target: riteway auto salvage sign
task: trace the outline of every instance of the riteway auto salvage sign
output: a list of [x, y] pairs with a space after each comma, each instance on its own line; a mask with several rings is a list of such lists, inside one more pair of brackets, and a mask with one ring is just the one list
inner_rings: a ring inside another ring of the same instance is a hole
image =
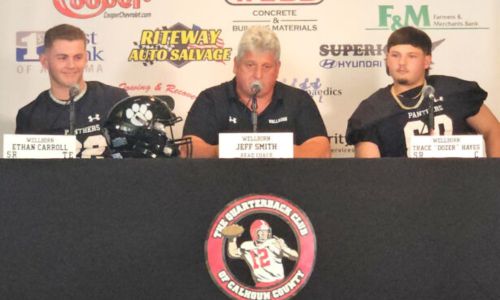
[[128, 60], [135, 62], [141, 62], [146, 66], [158, 62], [167, 61], [180, 68], [189, 62], [196, 61], [200, 62], [203, 61], [222, 62], [229, 61], [231, 57], [232, 48], [224, 47], [224, 42], [221, 36], [222, 29], [203, 29], [195, 24], [190, 28], [180, 23], [177, 23], [170, 27], [164, 26], [160, 29], [155, 30], [147, 29], [142, 30], [140, 37], [139, 42], [134, 42], [135, 48], [131, 50]]

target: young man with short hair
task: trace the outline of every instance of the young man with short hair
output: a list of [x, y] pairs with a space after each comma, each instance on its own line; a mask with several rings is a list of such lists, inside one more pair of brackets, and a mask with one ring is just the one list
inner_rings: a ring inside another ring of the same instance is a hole
[[433, 102], [435, 127], [433, 134], [445, 135], [476, 134], [482, 134], [485, 140], [487, 157], [500, 157], [500, 126], [497, 119], [483, 102], [488, 95], [476, 82], [468, 81], [453, 77], [436, 75], [428, 76], [429, 71], [432, 60], [432, 41], [426, 33], [413, 27], [403, 27], [392, 33], [388, 40], [386, 61], [387, 73], [393, 78], [393, 84], [379, 90], [361, 103], [348, 121], [348, 126], [346, 136], [348, 144], [355, 144], [355, 156], [363, 158], [390, 157], [406, 157], [408, 145], [412, 136], [429, 134], [428, 126], [429, 116], [429, 106], [424, 88], [429, 85], [435, 89], [435, 98], [438, 100]]
[[16, 119], [16, 134], [68, 134], [70, 126], [70, 88], [78, 92], [74, 98], [75, 124], [74, 132], [80, 147], [78, 156], [83, 158], [102, 157], [107, 148], [106, 140], [100, 131], [106, 119], [107, 113], [114, 104], [129, 95], [125, 90], [95, 81], [84, 81], [83, 74], [87, 61], [86, 45], [87, 41], [86, 35], [80, 28], [66, 24], [61, 24], [50, 29], [45, 33], [44, 44], [44, 51], [40, 57], [41, 64], [48, 71], [50, 82], [50, 89], [44, 91], [33, 101], [19, 110]]

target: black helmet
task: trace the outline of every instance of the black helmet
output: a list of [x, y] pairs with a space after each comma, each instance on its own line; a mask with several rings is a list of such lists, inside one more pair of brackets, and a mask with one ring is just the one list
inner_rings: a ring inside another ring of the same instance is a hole
[[169, 96], [154, 96], [140, 95], [125, 98], [114, 105], [109, 112], [104, 127], [104, 134], [106, 138], [113, 157], [117, 158], [130, 157], [145, 157], [149, 158], [164, 157], [175, 157], [179, 155], [179, 146], [185, 144], [189, 154], [192, 145], [190, 139], [174, 139], [172, 126], [181, 121], [182, 117], [178, 117], [172, 112], [174, 105], [174, 100]]

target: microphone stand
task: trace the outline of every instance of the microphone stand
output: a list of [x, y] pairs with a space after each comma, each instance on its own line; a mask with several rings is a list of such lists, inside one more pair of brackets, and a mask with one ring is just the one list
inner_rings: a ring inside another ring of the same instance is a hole
[[434, 96], [435, 95], [431, 94], [429, 96], [429, 116], [428, 123], [429, 135], [433, 135], [435, 127], [434, 112]]
[[69, 102], [69, 134], [74, 136], [75, 132], [76, 121], [75, 112], [75, 98], [79, 93], [79, 92], [78, 88], [71, 87], [69, 93], [70, 97]]
[[251, 99], [252, 103], [251, 104], [251, 111], [252, 120], [251, 118], [252, 123], [253, 131], [255, 134], [257, 131], [257, 93], [253, 93]]
[[70, 135], [74, 135], [75, 131], [75, 112], [74, 97], [72, 97], [70, 98], [69, 111], [69, 133]]

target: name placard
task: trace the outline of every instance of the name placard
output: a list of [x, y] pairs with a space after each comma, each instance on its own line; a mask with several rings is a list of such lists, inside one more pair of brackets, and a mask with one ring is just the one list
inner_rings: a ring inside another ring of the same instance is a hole
[[259, 132], [261, 133], [219, 133], [219, 158], [293, 158], [293, 133], [289, 132], [282, 133], [282, 132], [265, 133]]
[[14, 159], [40, 159], [63, 158], [74, 158], [76, 155], [76, 146], [77, 144], [76, 137], [72, 135], [37, 135], [15, 134], [4, 134], [3, 153], [3, 158]]
[[442, 135], [440, 136], [413, 136], [410, 142], [410, 146], [408, 150], [408, 157], [415, 158], [441, 158], [450, 157], [473, 158], [485, 157], [485, 147], [482, 135]]

